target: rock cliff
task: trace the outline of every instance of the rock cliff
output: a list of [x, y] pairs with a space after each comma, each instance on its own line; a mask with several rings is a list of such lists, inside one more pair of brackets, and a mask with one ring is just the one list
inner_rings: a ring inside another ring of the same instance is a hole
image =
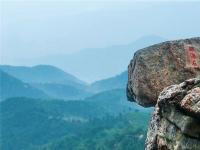
[[188, 79], [193, 78], [200, 74], [200, 38], [193, 38], [189, 39], [173, 41], [170, 41], [154, 45], [137, 51], [135, 54], [128, 67], [128, 77], [127, 96], [130, 101], [135, 101], [141, 105], [146, 107], [155, 105], [158, 97], [161, 91], [166, 87], [174, 84], [178, 84]]
[[161, 92], [152, 117], [149, 127], [147, 135], [146, 144], [146, 150], [200, 150], [200, 79], [190, 79], [178, 85], [173, 85], [166, 88]]
[[144, 107], [155, 106], [155, 109], [150, 122], [147, 135], [146, 144], [146, 150], [200, 150], [200, 76], [200, 38], [192, 38], [183, 40], [165, 42], [145, 48], [136, 52], [128, 68], [128, 73], [127, 96], [130, 101], [136, 102]]

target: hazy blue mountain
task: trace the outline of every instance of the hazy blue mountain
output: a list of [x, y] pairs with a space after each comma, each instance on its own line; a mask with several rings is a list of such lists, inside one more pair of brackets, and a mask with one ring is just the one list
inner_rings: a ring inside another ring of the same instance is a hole
[[11, 76], [6, 73], [2, 71], [0, 71], [0, 99], [2, 100], [6, 98], [13, 97], [24, 97], [41, 98], [47, 98], [48, 96], [43, 92], [28, 84], [23, 82], [16, 78]]
[[54, 83], [70, 85], [79, 87], [85, 85], [85, 83], [72, 75], [67, 73], [56, 67], [48, 65], [39, 65], [32, 67], [18, 66], [14, 66], [2, 65], [1, 64], [0, 69], [17, 78], [27, 83]]
[[57, 98], [67, 100], [78, 99], [82, 99], [86, 97], [91, 95], [93, 93], [88, 91], [87, 92], [86, 88], [79, 88], [74, 86], [62, 84], [52, 83], [39, 83], [37, 84], [31, 84], [35, 87], [49, 95], [52, 98]]
[[95, 82], [89, 85], [89, 90], [94, 91], [92, 92], [97, 92], [110, 90], [115, 89], [125, 89], [126, 87], [127, 82], [128, 78], [128, 74], [127, 71], [122, 72], [121, 74], [117, 75], [116, 76], [101, 80]]
[[94, 81], [103, 79], [115, 75], [113, 74], [118, 74], [126, 69], [128, 65], [136, 50], [149, 46], [153, 44], [158, 43], [165, 41], [165, 39], [161, 37], [150, 35], [151, 36], [146, 36], [139, 39], [131, 43], [123, 45], [116, 45], [103, 48], [90, 48], [79, 51], [70, 55], [58, 55], [48, 56], [42, 59], [41, 61], [46, 63], [55, 65], [75, 75], [81, 79], [85, 81], [94, 82]]
[[147, 109], [140, 106], [135, 103], [132, 103], [127, 100], [126, 91], [125, 89], [114, 89], [112, 90], [101, 92], [90, 97], [84, 99], [84, 101], [92, 102], [93, 103], [99, 106], [100, 106], [106, 110], [111, 114], [115, 114], [123, 112], [126, 112], [130, 110], [138, 110], [145, 111], [149, 111], [152, 109]]

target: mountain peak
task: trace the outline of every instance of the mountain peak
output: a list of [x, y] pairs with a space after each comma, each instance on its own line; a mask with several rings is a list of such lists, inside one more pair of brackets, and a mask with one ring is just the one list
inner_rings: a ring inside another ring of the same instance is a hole
[[0, 65], [0, 69], [9, 74], [27, 83], [57, 83], [70, 85], [77, 84], [81, 85], [85, 85], [85, 83], [74, 76], [68, 73], [67, 73], [60, 69], [54, 66], [50, 65], [38, 65], [30, 67], [26, 66], [16, 66], [4, 65]]

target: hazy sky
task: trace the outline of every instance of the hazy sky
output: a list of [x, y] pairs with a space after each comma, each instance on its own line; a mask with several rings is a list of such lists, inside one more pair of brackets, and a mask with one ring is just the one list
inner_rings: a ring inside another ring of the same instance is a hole
[[41, 0], [23, 1], [17, 0], [11, 1], [7, 0], [1, 1], [1, 63], [7, 64], [24, 65], [36, 65], [21, 61], [25, 58], [36, 59], [39, 57], [57, 54], [68, 54], [85, 48], [96, 47], [94, 48], [130, 43], [143, 36], [150, 35], [157, 35], [169, 39], [183, 38], [195, 36], [200, 36], [200, 2], [194, 1], [160, 1], [148, 2], [151, 0], [139, 2], [131, 0], [112, 0], [92, 0], [81, 0], [83, 1], [71, 0], [62, 1], [56, 0]]

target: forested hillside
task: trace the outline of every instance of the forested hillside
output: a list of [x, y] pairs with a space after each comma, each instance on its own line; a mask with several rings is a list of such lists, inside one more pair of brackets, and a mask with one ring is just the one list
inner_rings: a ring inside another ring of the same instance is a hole
[[[105, 150], [116, 149], [123, 150], [124, 148], [128, 150], [133, 148], [137, 150], [142, 150], [144, 147], [144, 142], [146, 134], [146, 126], [152, 109], [147, 109], [143, 108], [138, 105], [134, 105], [127, 101], [126, 93], [127, 71], [115, 76], [102, 80], [96, 82], [89, 85], [72, 76], [67, 77], [67, 73], [61, 71], [52, 66], [42, 66], [33, 67], [24, 67], [0, 66], [5, 71], [1, 71], [1, 82], [0, 87], [2, 100], [0, 104], [1, 111], [0, 116], [0, 122], [2, 130], [0, 140], [2, 150], [67, 150], [89, 150], [100, 149]], [[46, 77], [45, 70], [53, 75]]]
[[0, 103], [1, 111], [0, 115], [2, 128], [1, 147], [4, 150], [20, 150], [24, 149], [31, 150], [36, 150], [40, 149], [45, 150], [50, 149], [54, 150], [57, 149], [61, 150], [72, 149], [92, 149], [124, 149], [126, 146], [126, 150], [134, 148], [139, 150], [144, 148], [144, 141], [146, 134], [146, 126], [151, 112], [146, 112], [136, 109], [131, 109], [125, 113], [122, 112], [117, 114], [110, 113], [110, 108], [103, 107], [95, 103], [87, 101], [69, 101], [47, 100], [24, 98], [11, 98]]

